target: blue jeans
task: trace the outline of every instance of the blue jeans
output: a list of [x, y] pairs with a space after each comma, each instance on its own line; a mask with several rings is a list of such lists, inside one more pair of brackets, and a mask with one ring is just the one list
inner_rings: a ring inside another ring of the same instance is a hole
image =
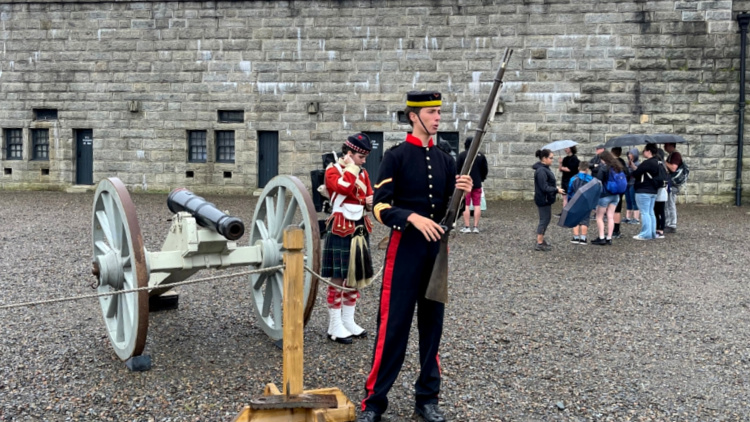
[[635, 196], [634, 185], [630, 185], [626, 191], [625, 195], [626, 197], [626, 202], [627, 210], [630, 211], [636, 211], [639, 209], [635, 199]]
[[656, 196], [656, 194], [636, 193], [635, 196], [636, 202], [640, 211], [642, 228], [639, 236], [646, 239], [654, 239], [656, 236], [656, 219], [654, 211], [654, 207]]

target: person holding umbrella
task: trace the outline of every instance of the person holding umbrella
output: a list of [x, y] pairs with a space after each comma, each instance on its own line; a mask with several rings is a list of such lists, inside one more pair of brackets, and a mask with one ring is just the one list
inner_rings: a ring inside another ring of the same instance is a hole
[[[571, 180], [568, 186], [566, 197], [568, 201], [571, 201], [576, 192], [583, 186], [590, 182], [593, 178], [590, 173], [588, 162], [584, 161], [579, 162], [578, 172]], [[590, 220], [588, 211], [584, 218], [572, 229], [574, 237], [571, 241], [571, 243], [579, 245], [587, 245], [587, 235], [589, 220]], [[590, 212], [591, 207], [587, 207]]]
[[556, 187], [556, 180], [554, 174], [549, 167], [553, 161], [554, 155], [549, 149], [536, 150], [535, 156], [540, 160], [531, 167], [535, 170], [534, 183], [535, 188], [534, 201], [538, 208], [539, 216], [539, 222], [536, 233], [537, 237], [536, 251], [548, 251], [552, 248], [544, 239], [545, 232], [551, 220], [552, 213], [550, 208], [556, 199], [556, 194], [565, 194], [564, 189]]
[[658, 181], [659, 169], [660, 164], [657, 157], [657, 149], [656, 144], [650, 143], [645, 146], [642, 155], [646, 158], [637, 168], [633, 170], [632, 175], [635, 181], [634, 186], [636, 202], [641, 213], [641, 232], [632, 238], [638, 240], [648, 240], [656, 238], [656, 218], [654, 212], [654, 205], [659, 185], [664, 183]]
[[[571, 180], [579, 171], [579, 164], [580, 162], [576, 154], [577, 150], [576, 146], [573, 146], [565, 148], [566, 157], [560, 159], [559, 168], [562, 174], [561, 181], [561, 186], [565, 188], [568, 187]], [[563, 206], [567, 205], [568, 195], [563, 196]]]
[[[669, 187], [668, 200], [666, 206], [666, 219], [664, 232], [669, 233], [676, 233], [677, 217], [676, 200], [680, 192], [680, 186], [678, 185], [672, 180]], [[672, 142], [668, 142], [664, 144], [664, 149], [668, 154], [666, 161], [667, 168], [670, 174], [674, 174], [684, 162], [681, 155], [676, 149], [676, 143]]]

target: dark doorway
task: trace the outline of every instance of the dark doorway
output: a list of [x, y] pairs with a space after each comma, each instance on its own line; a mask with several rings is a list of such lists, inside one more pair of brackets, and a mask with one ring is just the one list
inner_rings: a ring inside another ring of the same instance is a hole
[[367, 157], [367, 160], [364, 167], [369, 174], [371, 182], [375, 184], [378, 179], [378, 174], [383, 155], [383, 132], [364, 132], [370, 139], [372, 148], [370, 153]]
[[81, 185], [93, 185], [93, 133], [92, 129], [79, 129], [75, 131], [76, 135], [76, 184]]
[[455, 159], [461, 151], [459, 148], [459, 132], [438, 132], [438, 142], [447, 141], [451, 148], [451, 154]]
[[274, 177], [278, 174], [279, 144], [278, 141], [278, 131], [258, 131], [258, 187], [263, 188]]

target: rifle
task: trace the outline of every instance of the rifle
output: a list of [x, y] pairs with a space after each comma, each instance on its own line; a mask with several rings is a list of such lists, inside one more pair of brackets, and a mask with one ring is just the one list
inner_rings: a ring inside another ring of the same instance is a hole
[[[454, 227], [464, 195], [459, 189], [455, 189], [453, 193], [445, 216], [440, 224], [444, 231], [440, 241], [440, 247], [425, 294], [425, 298], [446, 304], [448, 300], [448, 245], [449, 233]], [[491, 112], [505, 72], [506, 66], [510, 59], [513, 50], [506, 48], [501, 65], [497, 72], [489, 98], [485, 105], [473, 140], [469, 148], [466, 159], [460, 172], [460, 176], [469, 174], [479, 150], [487, 121]]]

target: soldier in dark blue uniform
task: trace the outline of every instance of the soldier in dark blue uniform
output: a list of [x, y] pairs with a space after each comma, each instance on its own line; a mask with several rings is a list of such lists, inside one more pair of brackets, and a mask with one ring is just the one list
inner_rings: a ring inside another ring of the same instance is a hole
[[444, 304], [426, 299], [425, 293], [439, 248], [439, 243], [443, 230], [438, 223], [444, 216], [455, 187], [469, 193], [473, 187], [470, 176], [457, 176], [455, 160], [436, 146], [432, 136], [437, 133], [440, 118], [441, 94], [437, 92], [412, 91], [407, 94], [407, 107], [405, 111], [413, 128], [413, 133], [408, 135], [405, 141], [386, 152], [379, 169], [379, 180], [375, 186], [374, 213], [376, 219], [392, 229], [386, 254], [372, 367], [366, 382], [366, 392], [358, 422], [377, 422], [388, 406], [387, 394], [397, 377], [404, 361], [409, 333], [416, 306], [419, 336], [420, 373], [415, 385], [415, 413], [426, 422], [442, 422], [446, 419], [437, 405], [440, 386], [440, 366], [438, 352], [443, 326]]

